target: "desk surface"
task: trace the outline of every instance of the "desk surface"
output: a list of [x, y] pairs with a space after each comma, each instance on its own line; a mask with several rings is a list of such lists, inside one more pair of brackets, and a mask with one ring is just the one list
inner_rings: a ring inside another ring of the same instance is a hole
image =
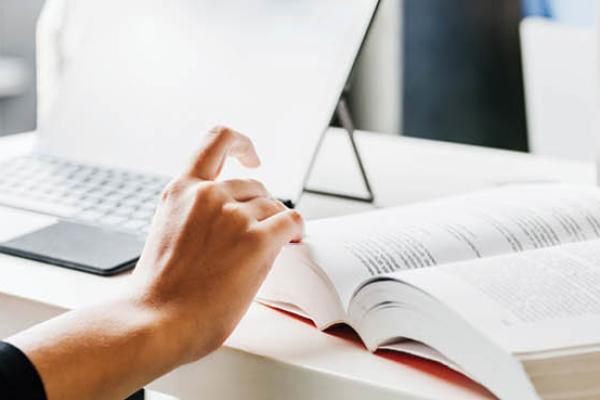
[[145, 400], [178, 400], [170, 396], [155, 392], [151, 391], [147, 391], [145, 394]]
[[[370, 354], [353, 341], [322, 333], [305, 323], [259, 305], [254, 305], [223, 349], [197, 363], [179, 369], [151, 385], [157, 390], [174, 395], [181, 399], [196, 398], [300, 399], [329, 397], [353, 399], [365, 398], [392, 399], [481, 399], [490, 397], [482, 389], [457, 375], [434, 364], [409, 357], [383, 357]], [[378, 207], [402, 204], [516, 182], [540, 182], [555, 181], [585, 184], [595, 184], [595, 166], [591, 164], [548, 159], [519, 153], [359, 132], [358, 142], [378, 198]], [[69, 309], [79, 308], [102, 300], [121, 290], [126, 277], [103, 278], [0, 255], [1, 276], [0, 283], [0, 337], [4, 336]], [[360, 179], [354, 168], [352, 154], [344, 136], [338, 130], [328, 133], [309, 186], [348, 192], [361, 192]], [[328, 198], [305, 195], [298, 207], [308, 219], [367, 210], [373, 206]], [[25, 152], [34, 144], [35, 137], [31, 133], [0, 139], [0, 159]], [[0, 207], [0, 237], [10, 234], [14, 228], [14, 212]]]

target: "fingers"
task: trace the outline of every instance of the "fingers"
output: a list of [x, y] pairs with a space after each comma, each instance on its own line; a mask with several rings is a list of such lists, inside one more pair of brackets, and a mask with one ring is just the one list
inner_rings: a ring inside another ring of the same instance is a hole
[[231, 196], [231, 197], [240, 202], [244, 202], [252, 200], [259, 197], [270, 197], [269, 193], [262, 183], [249, 179], [235, 179], [223, 182], [222, 184], [224, 188]]
[[243, 205], [256, 220], [260, 222], [272, 217], [280, 213], [285, 212], [289, 209], [280, 202], [271, 198], [260, 197], [245, 203]]
[[234, 157], [240, 161], [246, 167], [254, 168], [260, 166], [260, 160], [250, 139], [244, 135], [225, 127], [217, 127], [212, 130], [206, 140], [205, 144], [196, 156], [188, 172], [188, 175], [203, 180], [215, 180], [219, 175], [228, 156]]
[[302, 241], [304, 234], [304, 221], [301, 215], [296, 210], [288, 210], [276, 214], [266, 219], [260, 223], [259, 229], [272, 238], [273, 244], [279, 247], [283, 246], [291, 242], [298, 242]]
[[[298, 242], [302, 240], [304, 233], [304, 222], [300, 214], [295, 211], [287, 209], [283, 204], [270, 198], [268, 191], [259, 182], [251, 180], [231, 180], [223, 183], [222, 186], [232, 198], [241, 203], [246, 212], [254, 216], [259, 223], [258, 229], [267, 237], [272, 238], [272, 243], [280, 247], [290, 242]], [[261, 163], [254, 146], [249, 138], [237, 132], [225, 127], [217, 127], [211, 131], [204, 146], [198, 153], [187, 173], [190, 177], [207, 181], [213, 181], [217, 179], [228, 156], [236, 157], [245, 167], [258, 167]]]

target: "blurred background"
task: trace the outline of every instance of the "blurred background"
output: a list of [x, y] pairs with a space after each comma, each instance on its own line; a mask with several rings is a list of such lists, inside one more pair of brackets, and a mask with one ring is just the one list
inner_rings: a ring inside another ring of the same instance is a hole
[[[349, 96], [356, 121], [360, 128], [385, 133], [534, 152], [547, 155], [578, 159], [590, 158], [592, 133], [595, 128], [594, 109], [596, 77], [595, 68], [597, 0], [383, 0], [382, 6], [353, 80]], [[35, 129], [36, 120], [35, 65], [35, 24], [44, 0], [0, 0], [0, 135]]]

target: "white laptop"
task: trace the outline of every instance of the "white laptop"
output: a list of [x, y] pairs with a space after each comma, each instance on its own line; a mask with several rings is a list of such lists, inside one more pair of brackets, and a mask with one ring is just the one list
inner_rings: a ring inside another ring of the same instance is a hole
[[[245, 171], [233, 161], [226, 166], [223, 178], [251, 176], [262, 180], [276, 197], [296, 201], [299, 197], [313, 158], [335, 110], [378, 5], [378, 0], [170, 0], [81, 0], [77, 3], [79, 23], [79, 46], [63, 74], [60, 89], [39, 130], [40, 140], [35, 153], [0, 163], [0, 204], [62, 218], [61, 224], [0, 245], [0, 251], [86, 271], [108, 275], [134, 266], [160, 192], [170, 177], [183, 169], [212, 125], [228, 125], [248, 135], [254, 140], [264, 165], [257, 171]], [[75, 236], [83, 239], [76, 250], [70, 241]], [[102, 259], [110, 247], [114, 259]]]

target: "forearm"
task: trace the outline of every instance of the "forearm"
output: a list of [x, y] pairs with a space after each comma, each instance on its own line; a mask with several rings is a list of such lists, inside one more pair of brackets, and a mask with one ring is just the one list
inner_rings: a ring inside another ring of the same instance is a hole
[[12, 337], [6, 341], [22, 350], [32, 362], [41, 376], [48, 398], [65, 400], [74, 399], [123, 399], [148, 383], [179, 365], [181, 358], [181, 349], [176, 340], [169, 340], [169, 320], [151, 309], [139, 306], [130, 301], [120, 300], [112, 303], [69, 313]]
[[252, 143], [247, 137], [226, 128], [217, 128], [209, 135], [206, 145], [201, 148], [189, 169], [180, 177], [173, 180], [162, 196], [145, 249], [132, 277], [129, 293], [139, 295], [68, 314], [33, 328], [6, 340], [25, 353], [40, 375], [49, 399], [122, 399], [163, 374], [184, 363], [203, 357], [221, 346], [243, 316], [283, 246], [302, 239], [304, 226], [301, 215], [274, 200], [262, 184], [252, 180], [232, 180], [216, 182], [227, 156], [234, 156], [246, 167], [258, 167], [260, 162]]

